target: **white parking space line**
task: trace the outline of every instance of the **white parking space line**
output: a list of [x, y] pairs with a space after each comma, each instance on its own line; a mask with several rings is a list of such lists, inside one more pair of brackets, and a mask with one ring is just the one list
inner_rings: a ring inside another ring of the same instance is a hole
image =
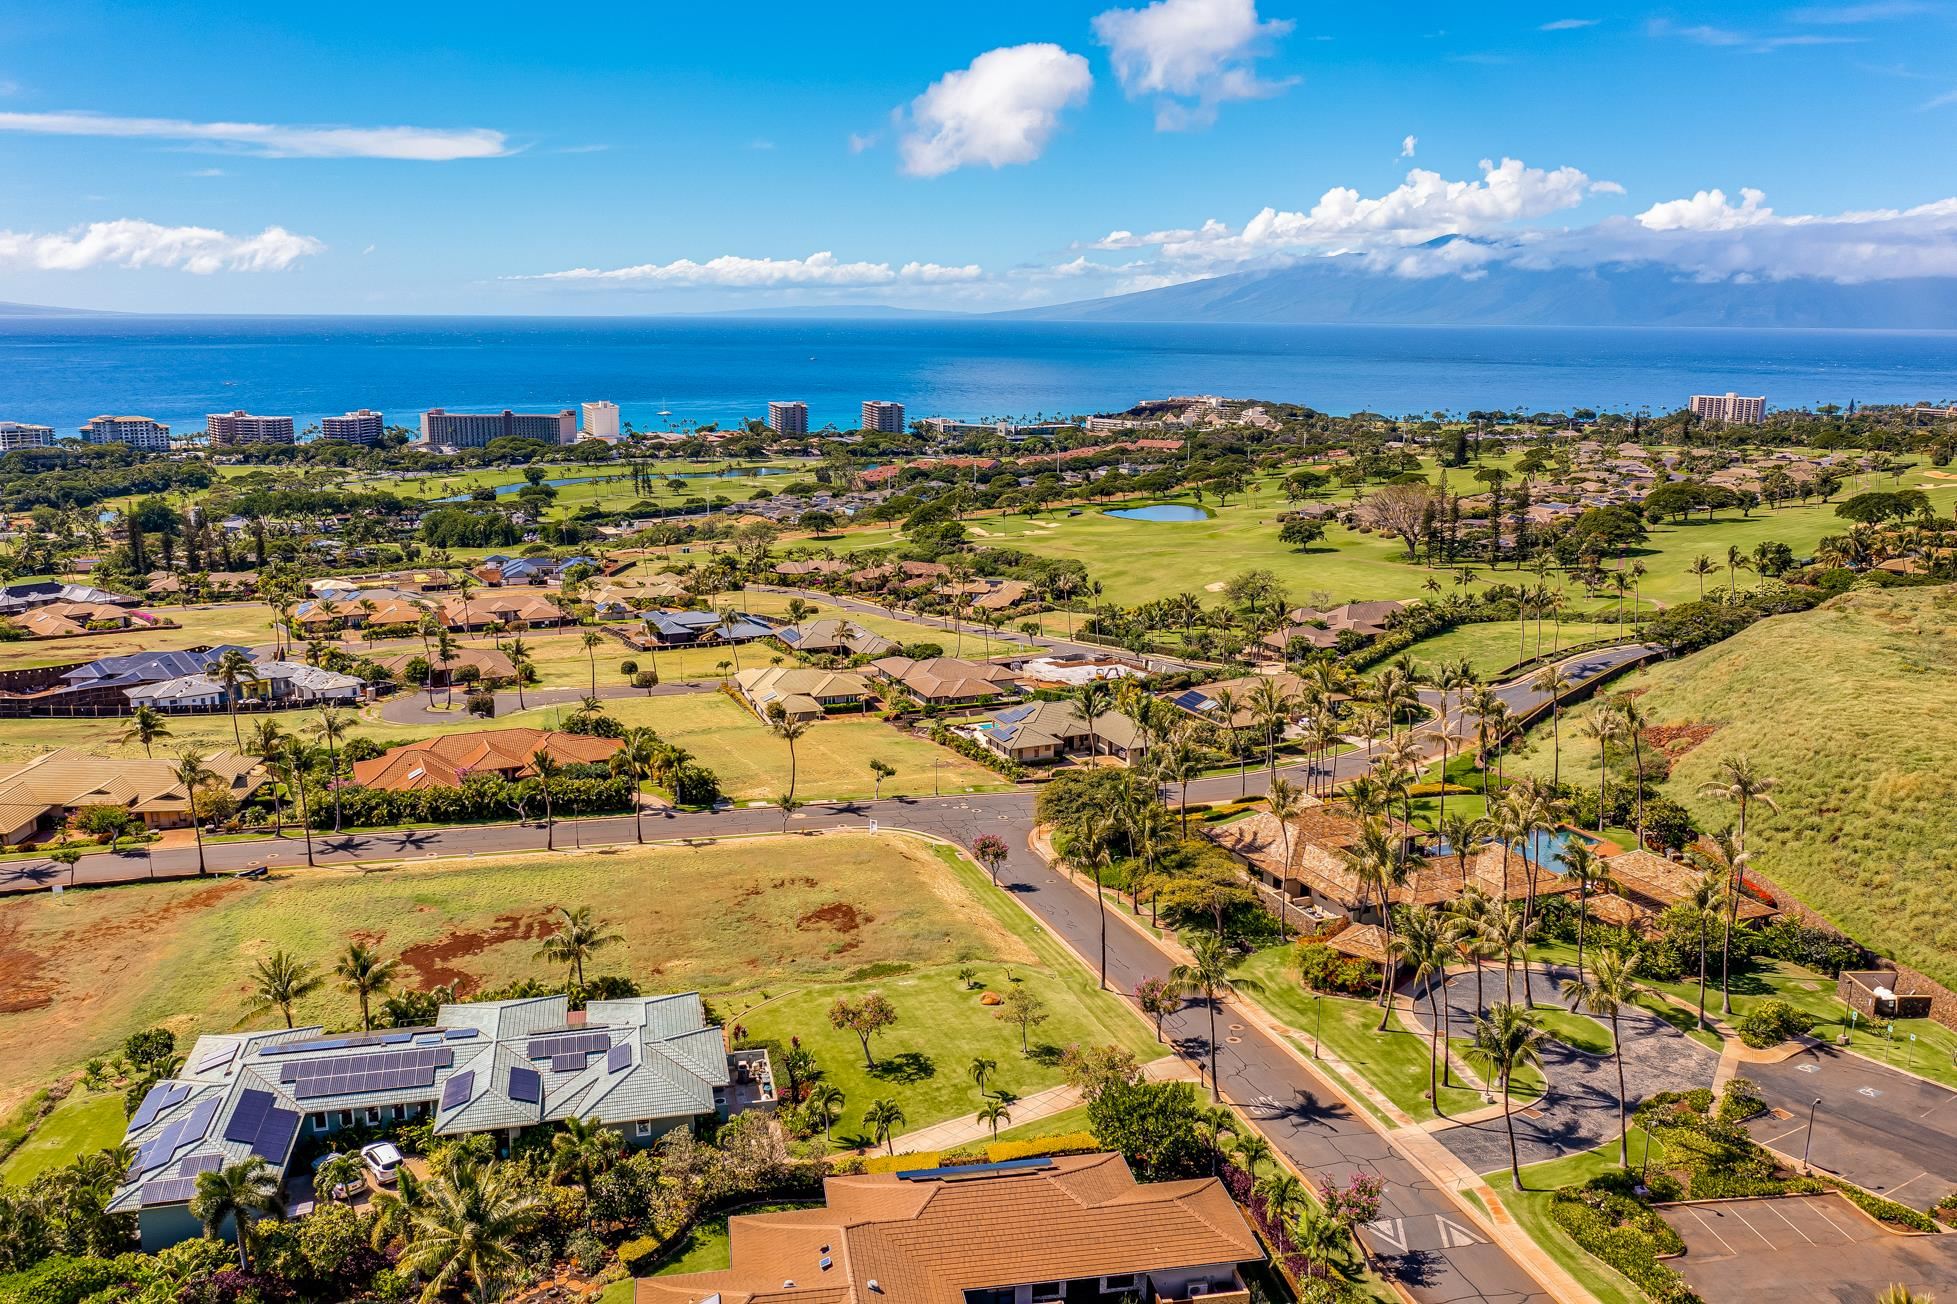
[[1764, 1242], [1770, 1250], [1776, 1250], [1780, 1248], [1744, 1215], [1737, 1206], [1728, 1206], [1729, 1212]]
[[1894, 1199], [1897, 1192], [1929, 1175], [1926, 1171], [1919, 1173], [1906, 1181], [1890, 1189], [1886, 1194], [1887, 1198]]
[[1844, 1240], [1851, 1243], [1855, 1242], [1855, 1236], [1849, 1231], [1841, 1226], [1828, 1212], [1825, 1201], [1814, 1201], [1809, 1204], [1812, 1211], [1842, 1235]]
[[1811, 1244], [1815, 1244], [1814, 1239], [1788, 1218], [1775, 1201], [1767, 1206], [1779, 1219], [1804, 1240]]
[[1700, 1213], [1695, 1209], [1690, 1210], [1694, 1219], [1726, 1250], [1729, 1255], [1734, 1255], [1738, 1253]]
[[1763, 1139], [1761, 1143], [1770, 1146], [1788, 1137], [1793, 1136], [1805, 1130], [1806, 1122], [1801, 1122], [1785, 1131]]

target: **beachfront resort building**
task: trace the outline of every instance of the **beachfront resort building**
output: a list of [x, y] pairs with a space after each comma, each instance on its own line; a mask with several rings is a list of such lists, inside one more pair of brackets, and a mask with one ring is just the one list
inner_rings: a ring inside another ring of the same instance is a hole
[[526, 1127], [578, 1118], [615, 1130], [628, 1145], [645, 1146], [676, 1126], [776, 1103], [772, 1069], [764, 1049], [730, 1051], [721, 1027], [709, 1024], [697, 993], [590, 1002], [576, 1023], [564, 995], [442, 1005], [433, 1025], [337, 1035], [318, 1027], [200, 1035], [177, 1075], [151, 1088], [129, 1121], [125, 1141], [136, 1156], [108, 1211], [136, 1215], [144, 1250], [152, 1252], [203, 1233], [189, 1209], [199, 1175], [258, 1155], [283, 1176], [342, 1130], [431, 1119], [435, 1136], [486, 1133], [511, 1141]]
[[1764, 418], [1764, 396], [1742, 396], [1730, 391], [1723, 395], [1692, 395], [1689, 402], [1690, 409], [1693, 415], [1707, 422], [1725, 424], [1759, 424]]
[[905, 423], [905, 407], [901, 402], [870, 400], [861, 404], [860, 425], [861, 430], [887, 433], [902, 433]]
[[581, 403], [582, 437], [615, 442], [620, 436], [619, 408], [614, 402], [600, 400]]
[[779, 435], [804, 435], [808, 433], [808, 405], [801, 401], [771, 401], [768, 405], [767, 426]]
[[423, 442], [431, 446], [446, 446], [458, 448], [483, 447], [500, 438], [530, 439], [553, 444], [570, 444], [576, 441], [578, 412], [567, 408], [554, 413], [519, 413], [506, 409], [498, 413], [475, 414], [447, 412], [444, 408], [426, 410], [421, 417], [421, 434]]
[[384, 414], [367, 409], [359, 409], [337, 417], [323, 417], [320, 422], [320, 440], [343, 442], [365, 446], [374, 446], [380, 442], [384, 429]]
[[55, 438], [53, 427], [9, 421], [0, 421], [0, 453], [9, 452], [23, 448], [53, 446]]
[[207, 414], [206, 432], [209, 443], [214, 447], [240, 446], [258, 444], [293, 444], [295, 440], [294, 419], [289, 416], [262, 416], [250, 414], [241, 409], [227, 413]]
[[168, 452], [170, 445], [170, 427], [145, 416], [117, 416], [101, 415], [81, 425], [80, 431], [85, 441], [95, 444], [125, 443], [134, 449], [145, 451]]

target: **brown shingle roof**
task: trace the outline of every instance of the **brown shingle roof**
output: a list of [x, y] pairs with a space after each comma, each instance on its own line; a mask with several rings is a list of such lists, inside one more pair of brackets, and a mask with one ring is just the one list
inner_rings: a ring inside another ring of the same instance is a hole
[[730, 1220], [731, 1266], [722, 1271], [640, 1279], [636, 1287], [640, 1304], [695, 1304], [717, 1293], [725, 1304], [757, 1304], [791, 1298], [798, 1304], [963, 1304], [965, 1290], [1260, 1260], [1260, 1245], [1218, 1181], [1211, 1179], [1138, 1185], [1119, 1154], [1056, 1157], [1044, 1168], [999, 1172], [965, 1180], [901, 1181], [893, 1174], [832, 1177], [825, 1184], [826, 1208], [734, 1217]]

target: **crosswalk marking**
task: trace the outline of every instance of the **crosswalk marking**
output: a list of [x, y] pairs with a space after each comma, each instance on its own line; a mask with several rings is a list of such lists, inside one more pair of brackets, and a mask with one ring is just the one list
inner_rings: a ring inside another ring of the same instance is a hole
[[1451, 1248], [1477, 1244], [1481, 1241], [1470, 1229], [1453, 1220], [1441, 1215], [1434, 1215], [1440, 1233], [1442, 1248]]
[[1406, 1253], [1408, 1246], [1404, 1220], [1395, 1218], [1387, 1218], [1374, 1221], [1366, 1225], [1377, 1240], [1380, 1240], [1397, 1252]]

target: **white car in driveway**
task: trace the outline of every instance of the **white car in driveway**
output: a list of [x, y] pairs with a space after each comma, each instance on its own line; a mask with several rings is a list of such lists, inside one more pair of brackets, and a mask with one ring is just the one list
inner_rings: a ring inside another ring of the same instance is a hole
[[396, 1184], [399, 1170], [403, 1162], [403, 1156], [394, 1144], [387, 1142], [376, 1142], [363, 1147], [360, 1154], [367, 1171], [377, 1184], [389, 1186]]

